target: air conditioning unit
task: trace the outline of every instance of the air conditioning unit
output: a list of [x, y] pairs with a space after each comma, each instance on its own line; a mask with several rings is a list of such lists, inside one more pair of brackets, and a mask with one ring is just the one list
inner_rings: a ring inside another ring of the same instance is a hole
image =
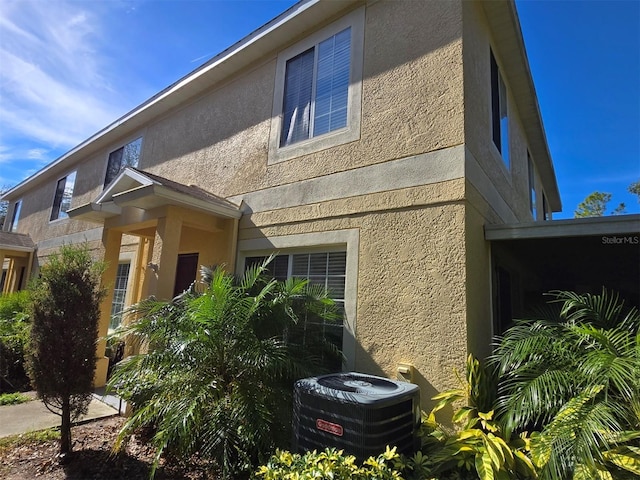
[[412, 454], [419, 448], [417, 434], [420, 423], [420, 408], [419, 387], [414, 384], [389, 380], [381, 377], [352, 372], [327, 375], [303, 379], [296, 382], [294, 392], [293, 450], [300, 453], [313, 450], [322, 450], [328, 447], [335, 447], [353, 455], [360, 461], [384, 452], [386, 446], [396, 446], [399, 453]]

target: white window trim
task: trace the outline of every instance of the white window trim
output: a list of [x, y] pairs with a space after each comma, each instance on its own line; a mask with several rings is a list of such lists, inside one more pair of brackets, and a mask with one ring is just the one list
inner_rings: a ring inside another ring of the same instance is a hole
[[[365, 8], [361, 7], [346, 15], [330, 25], [318, 31], [296, 44], [279, 53], [277, 61], [269, 146], [268, 164], [273, 164], [360, 139], [361, 110], [362, 100], [362, 77], [364, 46], [364, 30]], [[335, 34], [351, 26], [351, 65], [347, 112], [347, 127], [280, 148], [280, 139], [282, 127], [282, 113], [286, 65], [288, 60], [316, 45]]]
[[[109, 148], [106, 153], [106, 161], [104, 162], [104, 166], [101, 178], [101, 182], [100, 185], [103, 185], [108, 171], [109, 163], [109, 158], [112, 153], [121, 148], [140, 139], [141, 139], [139, 159], [138, 160], [138, 164], [136, 168], [140, 168], [142, 162], [142, 158], [144, 150], [145, 136], [142, 131], [138, 133], [127, 138], [127, 140]], [[102, 188], [104, 189], [104, 185]]]
[[[74, 188], [72, 192], [71, 200], [73, 200], [73, 196], [75, 188], [75, 183], [77, 180], [77, 170], [74, 170], [63, 176], [56, 179], [53, 197], [51, 203], [51, 208], [49, 217], [50, 217], [55, 204], [56, 197], [57, 191], [57, 186], [60, 180], [65, 179], [65, 188], [66, 186], [66, 181], [70, 175], [76, 174], [74, 181]], [[66, 217], [60, 217], [62, 210], [59, 210], [57, 218], [52, 220], [50, 218], [49, 223], [54, 223], [62, 221], [69, 220], [68, 214]]]
[[[11, 216], [8, 223], [8, 227], [7, 231], [12, 232], [17, 232], [17, 228], [19, 224], [22, 214], [23, 200], [22, 198], [13, 203], [13, 208], [11, 212]], [[19, 206], [20, 210], [16, 218], [16, 210]], [[6, 223], [6, 218], [5, 221]]]
[[[119, 256], [118, 265], [122, 263], [129, 263], [130, 267], [129, 274], [124, 302], [124, 310], [133, 304], [133, 295], [135, 288], [133, 283], [139, 280], [136, 274], [138, 269], [136, 252], [132, 251], [128, 252], [121, 252]], [[112, 301], [113, 304], [113, 298]]]
[[238, 242], [238, 252], [236, 266], [236, 272], [243, 272], [246, 257], [267, 255], [274, 252], [279, 252], [283, 254], [308, 253], [315, 251], [329, 252], [334, 251], [346, 251], [346, 257], [344, 306], [345, 314], [343, 336], [343, 353], [345, 357], [344, 367], [346, 371], [355, 370], [357, 297], [358, 271], [359, 229], [349, 229], [334, 231], [302, 234], [243, 240]]

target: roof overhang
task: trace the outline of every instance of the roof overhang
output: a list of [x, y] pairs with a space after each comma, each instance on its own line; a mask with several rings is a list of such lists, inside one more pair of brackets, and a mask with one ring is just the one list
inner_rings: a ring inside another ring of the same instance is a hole
[[583, 218], [514, 224], [500, 225], [485, 225], [485, 239], [492, 241], [519, 240], [550, 238], [599, 236], [627, 236], [640, 234], [640, 213], [631, 215], [619, 215], [615, 216]]
[[123, 208], [131, 207], [146, 211], [166, 206], [177, 206], [210, 214], [220, 217], [237, 219], [243, 216], [240, 207], [224, 199], [202, 190], [197, 187], [184, 185], [135, 169], [127, 167], [117, 176], [93, 202], [70, 209], [67, 213], [72, 218], [98, 223], [103, 223], [107, 219], [121, 214]]
[[509, 82], [509, 86], [528, 140], [532, 155], [542, 182], [545, 187], [545, 194], [552, 212], [558, 212], [562, 210], [561, 200], [554, 168], [549, 150], [541, 113], [529, 64], [515, 4], [512, 0], [494, 0], [482, 2], [495, 42], [506, 47], [499, 50], [501, 65]]
[[31, 253], [35, 251], [35, 245], [29, 235], [10, 232], [4, 232], [0, 231], [0, 250], [6, 251], [21, 252]]
[[217, 55], [207, 62], [149, 99], [89, 138], [59, 158], [6, 192], [1, 198], [8, 200], [16, 199], [28, 189], [50, 177], [62, 174], [91, 154], [103, 148], [107, 148], [120, 138], [141, 128], [153, 119], [161, 116], [190, 99], [219, 84], [237, 72], [257, 62], [261, 62], [281, 49], [285, 48], [306, 32], [334, 18], [344, 11], [362, 4], [364, 0], [302, 0], [278, 16]]

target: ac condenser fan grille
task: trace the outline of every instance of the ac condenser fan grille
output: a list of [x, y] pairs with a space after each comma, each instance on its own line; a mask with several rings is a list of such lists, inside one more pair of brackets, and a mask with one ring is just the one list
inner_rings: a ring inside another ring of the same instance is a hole
[[383, 452], [386, 446], [397, 446], [400, 453], [412, 454], [418, 446], [417, 433], [420, 421], [420, 408], [419, 391], [418, 386], [404, 382], [398, 382], [379, 377], [352, 372], [304, 379], [296, 382], [294, 394], [294, 411], [293, 436], [294, 450], [299, 452], [330, 447], [336, 447], [356, 456], [360, 461]]

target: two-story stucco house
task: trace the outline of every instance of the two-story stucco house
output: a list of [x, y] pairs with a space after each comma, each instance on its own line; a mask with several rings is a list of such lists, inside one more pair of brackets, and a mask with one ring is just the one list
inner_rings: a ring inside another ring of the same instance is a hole
[[[9, 214], [0, 241], [4, 291], [19, 288], [62, 243], [87, 242], [109, 265], [103, 281], [112, 287], [102, 309], [101, 336], [107, 333], [112, 314], [151, 294], [168, 299], [195, 280], [199, 265], [225, 263], [230, 270], [241, 271], [251, 259], [278, 252], [273, 271], [278, 277], [299, 276], [327, 285], [344, 310], [344, 322], [339, 331], [347, 369], [396, 377], [399, 365], [409, 364], [425, 398], [452, 385], [452, 368], [462, 366], [468, 353], [488, 354], [499, 304], [494, 297], [499, 279], [492, 265], [491, 243], [485, 238], [485, 225], [517, 224], [548, 219], [561, 203], [513, 1], [470, 2], [464, 1], [304, 0], [5, 193]], [[96, 384], [105, 384], [107, 362], [101, 342]]]

